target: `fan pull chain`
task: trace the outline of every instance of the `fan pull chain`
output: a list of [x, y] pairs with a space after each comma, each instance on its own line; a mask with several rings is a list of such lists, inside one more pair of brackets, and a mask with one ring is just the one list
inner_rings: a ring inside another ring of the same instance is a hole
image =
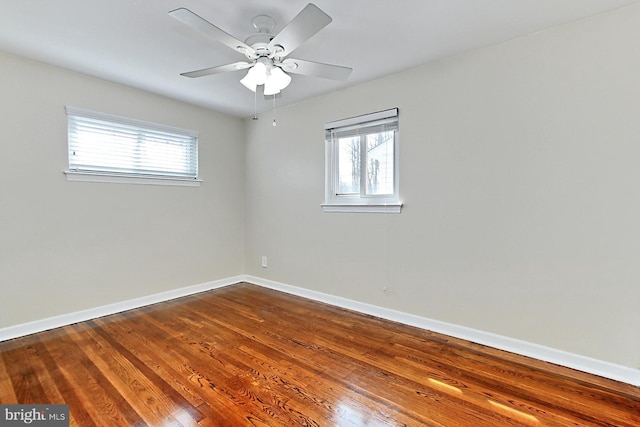
[[276, 96], [274, 93], [273, 98], [273, 127], [276, 127], [277, 125], [275, 117], [276, 100]]
[[258, 120], [257, 113], [257, 91], [258, 90], [254, 91], [254, 113], [253, 120]]

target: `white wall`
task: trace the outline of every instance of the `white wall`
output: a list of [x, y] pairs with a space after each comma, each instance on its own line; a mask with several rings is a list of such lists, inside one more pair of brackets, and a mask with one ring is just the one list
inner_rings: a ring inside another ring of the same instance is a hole
[[[640, 7], [636, 5], [607, 14], [426, 65], [350, 89], [277, 110], [278, 127], [271, 127], [271, 112], [257, 121], [246, 120], [246, 273], [281, 282], [515, 338], [630, 367], [640, 368], [640, 98]], [[405, 207], [401, 214], [343, 214], [321, 212], [324, 190], [323, 123], [392, 107], [400, 107], [400, 188]], [[269, 268], [260, 268], [260, 256], [268, 255]]]
[[[241, 120], [129, 88], [16, 57], [0, 54], [0, 237], [0, 327], [14, 325], [237, 275], [243, 273], [244, 132]], [[199, 188], [160, 186], [67, 182], [63, 172], [67, 167], [67, 127], [65, 105], [69, 105], [199, 131], [200, 176], [205, 181]]]

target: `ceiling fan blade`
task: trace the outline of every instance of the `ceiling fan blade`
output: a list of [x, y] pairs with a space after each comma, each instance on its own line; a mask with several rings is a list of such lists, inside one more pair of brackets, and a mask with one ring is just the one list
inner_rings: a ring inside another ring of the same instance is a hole
[[284, 50], [280, 56], [283, 57], [291, 53], [299, 46], [331, 22], [332, 18], [310, 2], [298, 15], [291, 20], [284, 29], [272, 39], [268, 46], [272, 52], [276, 46], [281, 46]]
[[255, 55], [255, 50], [251, 47], [227, 33], [213, 24], [186, 8], [180, 8], [169, 12], [170, 16], [197, 31], [204, 34], [236, 51], [249, 55]]
[[313, 76], [336, 80], [346, 80], [352, 71], [352, 68], [347, 67], [314, 62], [311, 61], [289, 58], [282, 62], [281, 68], [285, 71], [291, 73]]
[[234, 63], [220, 66], [212, 67], [194, 71], [189, 72], [181, 73], [182, 76], [193, 78], [226, 72], [239, 70], [249, 68], [254, 64], [242, 61], [241, 61]]

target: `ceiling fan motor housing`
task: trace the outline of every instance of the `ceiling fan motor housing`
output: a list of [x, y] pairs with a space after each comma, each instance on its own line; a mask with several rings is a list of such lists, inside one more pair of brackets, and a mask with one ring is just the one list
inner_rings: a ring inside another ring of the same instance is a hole
[[[252, 20], [252, 25], [256, 31], [256, 34], [251, 35], [245, 39], [245, 43], [254, 49], [258, 57], [274, 57], [280, 49], [275, 49], [273, 50], [269, 48], [269, 43], [273, 40], [274, 36], [272, 33], [276, 24], [274, 19], [267, 15], [257, 15]], [[281, 51], [285, 51], [282, 47]]]
[[271, 34], [265, 33], [257, 33], [250, 36], [246, 38], [245, 43], [253, 48], [256, 52], [258, 56], [268, 56], [272, 53], [268, 47], [269, 42], [275, 37]]

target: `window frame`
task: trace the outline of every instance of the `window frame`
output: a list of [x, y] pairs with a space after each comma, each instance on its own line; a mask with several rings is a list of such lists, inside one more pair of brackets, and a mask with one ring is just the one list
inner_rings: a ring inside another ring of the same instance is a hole
[[[363, 212], [386, 213], [400, 213], [402, 208], [399, 196], [399, 112], [398, 108], [390, 109], [326, 123], [325, 128], [325, 202], [321, 206], [325, 212]], [[360, 194], [342, 194], [338, 193], [339, 179], [338, 163], [339, 159], [339, 138], [335, 137], [334, 133], [346, 129], [348, 134], [355, 134], [361, 129], [365, 129], [376, 125], [376, 123], [387, 123], [391, 125], [394, 132], [393, 151], [393, 194], [367, 194], [366, 175], [367, 177], [366, 135], [374, 134], [374, 132], [360, 134]]]
[[[68, 181], [104, 182], [113, 183], [163, 185], [190, 186], [200, 186], [203, 181], [198, 177], [199, 169], [198, 148], [199, 132], [160, 124], [103, 113], [70, 106], [66, 106], [68, 132], [67, 137], [67, 152], [68, 169], [64, 171]], [[133, 129], [140, 134], [149, 134], [153, 135], [166, 134], [182, 137], [186, 140], [191, 139], [189, 147], [195, 154], [195, 162], [190, 163], [195, 169], [195, 174], [186, 176], [166, 171], [151, 172], [132, 169], [131, 171], [109, 171], [107, 166], [92, 168], [86, 165], [77, 168], [72, 166], [71, 155], [72, 121], [84, 119], [89, 120], [97, 120], [104, 123], [113, 125], [114, 129], [120, 127], [127, 127]]]

